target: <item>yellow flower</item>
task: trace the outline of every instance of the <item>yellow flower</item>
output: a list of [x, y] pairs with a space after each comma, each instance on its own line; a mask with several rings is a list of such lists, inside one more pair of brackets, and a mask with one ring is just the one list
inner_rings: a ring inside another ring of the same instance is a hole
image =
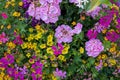
[[53, 35], [50, 34], [47, 38], [47, 44], [48, 46], [52, 46], [53, 44]]
[[29, 63], [32, 64], [34, 63], [34, 59], [29, 59]]
[[108, 41], [109, 40], [105, 37], [104, 36], [104, 40]]
[[7, 29], [11, 29], [11, 26], [10, 23], [7, 27]]
[[32, 33], [33, 32], [33, 28], [29, 28], [29, 32]]
[[4, 25], [1, 25], [1, 29], [5, 28], [4, 27]]
[[62, 54], [67, 54], [70, 47], [69, 44], [65, 44], [64, 47], [63, 51], [62, 49]]
[[107, 29], [105, 29], [101, 31], [103, 32], [101, 33], [105, 34], [107, 31]]
[[53, 55], [53, 51], [51, 47], [48, 47], [46, 50], [46, 52], [52, 55]]
[[102, 54], [101, 57], [102, 59], [106, 59], [107, 57], [107, 55], [106, 54]]
[[28, 53], [25, 55], [29, 58], [31, 55], [32, 54]]
[[107, 63], [103, 63], [103, 65], [105, 68], [108, 64]]
[[27, 37], [28, 41], [30, 41], [34, 39], [34, 34], [30, 34], [28, 38]]
[[116, 65], [116, 60], [114, 59], [109, 59], [109, 62], [111, 66]]
[[76, 22], [74, 21], [71, 23], [74, 27], [76, 24]]
[[84, 52], [84, 48], [82, 47], [80, 47], [79, 52], [83, 54]]
[[11, 3], [10, 1], [7, 1], [5, 7], [6, 8], [8, 8]]
[[52, 63], [52, 67], [57, 67], [59, 65], [56, 63]]
[[60, 56], [59, 54], [58, 59], [62, 61], [66, 61], [65, 56], [61, 55]]
[[28, 43], [27, 45], [27, 43], [23, 43], [21, 46], [23, 50], [24, 49], [27, 48]]
[[38, 25], [35, 26], [36, 30], [40, 30], [41, 29], [40, 25], [36, 24]]
[[23, 2], [19, 2], [19, 6], [23, 6]]
[[48, 58], [45, 54], [44, 57], [43, 55], [44, 59], [48, 59]]
[[42, 49], [46, 48], [46, 44], [41, 44], [40, 47]]
[[[5, 74], [4, 72], [0, 72], [0, 78], [3, 78]], [[1, 80], [1, 79], [0, 80]], [[3, 79], [2, 79], [3, 80]]]
[[51, 61], [55, 60], [56, 58], [55, 54], [54, 56], [53, 54], [50, 58]]
[[109, 53], [110, 52], [112, 53], [116, 51], [116, 47], [113, 47], [109, 49]]
[[5, 75], [4, 78], [4, 80], [12, 80], [12, 79], [9, 75]]
[[40, 31], [39, 33], [35, 35], [35, 39], [38, 40], [42, 37], [42, 33]]
[[13, 14], [14, 17], [19, 17], [20, 16], [20, 12], [16, 12], [16, 10]]
[[12, 49], [16, 47], [16, 45], [12, 42], [8, 42], [7, 45], [10, 49]]

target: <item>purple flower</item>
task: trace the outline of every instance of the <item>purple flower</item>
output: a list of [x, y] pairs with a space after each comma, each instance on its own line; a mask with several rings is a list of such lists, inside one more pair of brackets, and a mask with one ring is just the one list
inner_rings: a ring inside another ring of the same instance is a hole
[[111, 15], [107, 15], [102, 17], [101, 17], [99, 21], [100, 24], [105, 27], [108, 28], [108, 26], [109, 26], [111, 22], [113, 17]]
[[99, 15], [100, 9], [101, 11], [101, 7], [96, 7], [94, 10], [90, 11], [89, 11], [86, 13], [87, 15], [92, 17], [93, 18], [94, 18]]
[[63, 71], [58, 69], [58, 68], [55, 69], [57, 70], [53, 72], [54, 76], [58, 77], [62, 79], [66, 78], [66, 72], [64, 71], [63, 73]]
[[82, 30], [83, 25], [80, 23], [76, 23], [78, 24], [74, 27], [73, 32], [75, 34], [79, 34]]
[[87, 35], [88, 39], [95, 39], [97, 37], [98, 33], [96, 30], [90, 29], [89, 31], [88, 29]]
[[120, 40], [120, 35], [118, 34], [114, 31], [110, 31], [106, 33], [106, 37], [109, 41], [114, 42], [116, 42], [119, 38]]
[[8, 41], [8, 38], [7, 38], [5, 33], [3, 31], [1, 35], [0, 33], [0, 42], [5, 43]]
[[97, 32], [99, 33], [106, 28], [97, 22], [94, 27]]
[[103, 64], [102, 60], [100, 60], [100, 64], [97, 66], [94, 67], [99, 71], [100, 70], [101, 70]]
[[52, 46], [52, 50], [53, 50], [55, 55], [57, 56], [61, 54], [63, 49], [63, 45], [60, 43], [58, 43], [58, 49], [56, 46]]
[[[42, 71], [43, 65], [40, 61], [36, 61], [34, 64], [33, 63], [31, 68], [35, 71], [34, 72], [33, 71], [31, 75], [33, 80], [42, 80]], [[38, 75], [40, 76], [35, 76]]]
[[63, 25], [65, 24], [62, 25], [57, 27], [55, 31], [56, 31], [55, 34], [56, 39], [57, 37], [57, 42], [60, 43], [65, 42], [69, 43], [72, 42], [73, 31], [72, 28], [67, 25]]
[[89, 56], [96, 57], [104, 50], [104, 46], [103, 46], [101, 41], [98, 39], [91, 39], [85, 43], [85, 48], [87, 52], [88, 57]]
[[20, 35], [16, 35], [18, 36], [14, 35], [17, 37], [13, 40], [14, 43], [19, 45], [23, 44], [23, 40], [21, 39]]

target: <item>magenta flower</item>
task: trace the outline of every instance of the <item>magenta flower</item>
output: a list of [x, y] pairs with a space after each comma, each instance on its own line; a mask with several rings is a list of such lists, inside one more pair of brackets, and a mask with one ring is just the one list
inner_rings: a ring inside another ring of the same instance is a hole
[[20, 35], [17, 35], [15, 39], [13, 41], [14, 43], [19, 45], [23, 44], [23, 40], [21, 39]]
[[69, 43], [72, 42], [73, 31], [72, 28], [67, 25], [63, 25], [65, 24], [62, 25], [57, 27], [55, 31], [56, 31], [55, 34], [56, 39], [57, 37], [57, 42], [60, 43], [65, 42]]
[[104, 50], [104, 46], [103, 46], [101, 41], [98, 39], [91, 39], [85, 43], [85, 48], [87, 52], [88, 57], [89, 56], [96, 57]]
[[56, 55], [57, 56], [61, 54], [63, 49], [63, 45], [60, 43], [58, 43], [58, 47], [54, 46], [52, 46], [52, 50], [54, 51], [54, 55]]
[[7, 19], [8, 17], [6, 13], [2, 12], [1, 15], [3, 18], [3, 19]]
[[106, 37], [109, 41], [114, 42], [116, 42], [119, 38], [120, 40], [120, 34], [119, 34], [114, 31], [110, 31], [106, 33]]
[[80, 23], [76, 23], [78, 24], [74, 27], [73, 32], [73, 34], [79, 34], [82, 30], [83, 25]]
[[90, 29], [89, 31], [88, 29], [87, 35], [88, 39], [95, 39], [97, 37], [98, 33], [96, 30]]
[[3, 31], [1, 35], [0, 33], [0, 42], [6, 43], [8, 40], [8, 38], [7, 38], [5, 33]]
[[63, 71], [58, 69], [58, 68], [55, 69], [57, 70], [53, 72], [54, 76], [58, 77], [62, 79], [66, 78], [66, 72], [64, 71], [63, 73]]
[[112, 20], [113, 16], [109, 15], [107, 15], [102, 17], [101, 17], [99, 21], [100, 24], [106, 28], [108, 28], [108, 27], [110, 24]]

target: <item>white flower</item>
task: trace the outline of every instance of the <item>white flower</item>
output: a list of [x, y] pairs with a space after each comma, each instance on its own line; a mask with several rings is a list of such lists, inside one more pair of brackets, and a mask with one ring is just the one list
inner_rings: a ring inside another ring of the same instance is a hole
[[86, 0], [77, 0], [77, 5], [75, 6], [79, 6], [78, 7], [83, 9], [84, 8], [84, 4], [85, 5], [90, 1]]

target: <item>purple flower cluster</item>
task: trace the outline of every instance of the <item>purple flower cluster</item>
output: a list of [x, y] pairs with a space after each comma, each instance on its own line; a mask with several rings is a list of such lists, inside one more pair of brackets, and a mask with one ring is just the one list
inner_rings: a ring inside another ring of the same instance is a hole
[[23, 44], [23, 40], [21, 39], [20, 35], [15, 35], [16, 37], [13, 41], [14, 43], [19, 45]]
[[61, 78], [59, 79], [64, 79], [66, 76], [66, 72], [64, 71], [63, 73], [63, 71], [58, 69], [58, 68], [55, 69], [57, 70], [53, 72], [54, 76]]
[[9, 53], [6, 57], [2, 57], [0, 60], [0, 67], [7, 68], [8, 66], [9, 65], [13, 63], [14, 63], [14, 56], [10, 54]]
[[[35, 3], [31, 2], [31, 4], [30, 4], [28, 9], [27, 12], [29, 15], [30, 16], [34, 17], [35, 19], [40, 20], [40, 19], [44, 21], [46, 23], [55, 23], [58, 19], [58, 18], [60, 15], [61, 14], [60, 9], [59, 3], [63, 1], [61, 0], [41, 0], [37, 1], [35, 5]], [[36, 4], [40, 4], [40, 6], [36, 5]]]
[[34, 64], [33, 63], [31, 68], [34, 70], [31, 74], [33, 80], [42, 80], [42, 71], [43, 65], [40, 61], [36, 61]]
[[58, 47], [54, 46], [52, 46], [52, 50], [53, 50], [55, 55], [57, 56], [61, 54], [63, 49], [64, 49], [63, 45], [60, 43], [58, 43]]
[[63, 24], [63, 25], [57, 27], [55, 31], [56, 31], [55, 34], [56, 39], [57, 37], [57, 42], [60, 43], [65, 42], [69, 43], [72, 42], [72, 36], [75, 34], [79, 34], [82, 30], [82, 24], [78, 23], [77, 24], [74, 28], [73, 30], [70, 26], [66, 25]]
[[87, 12], [86, 15], [91, 16], [92, 18], [96, 18], [94, 17], [98, 16], [99, 13], [101, 9], [101, 7], [96, 7], [94, 10], [90, 11]]
[[104, 46], [103, 46], [101, 41], [98, 39], [91, 39], [85, 43], [85, 48], [87, 52], [88, 57], [89, 56], [96, 57], [104, 50]]
[[8, 38], [7, 38], [5, 33], [3, 31], [1, 35], [0, 33], [0, 43], [6, 43], [8, 40]]
[[102, 30], [107, 29], [105, 27], [100, 24], [99, 23], [98, 21], [94, 26], [94, 28], [99, 34]]
[[120, 35], [114, 31], [110, 31], [106, 33], [106, 37], [109, 41], [114, 42], [116, 42], [119, 38], [120, 40]]

